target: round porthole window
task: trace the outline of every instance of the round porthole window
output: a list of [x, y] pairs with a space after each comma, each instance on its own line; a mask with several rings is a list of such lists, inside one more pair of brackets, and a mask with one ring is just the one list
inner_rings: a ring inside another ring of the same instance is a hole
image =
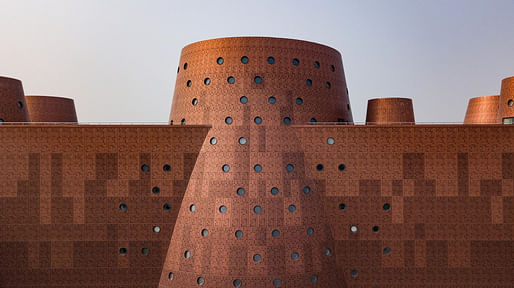
[[204, 84], [207, 85], [209, 85], [211, 82], [210, 78], [205, 78], [204, 80]]
[[286, 125], [290, 125], [291, 123], [291, 119], [289, 117], [285, 117], [283, 120], [284, 124]]
[[163, 171], [166, 172], [170, 172], [171, 170], [171, 166], [169, 164], [165, 164], [163, 167]]
[[356, 278], [358, 275], [358, 271], [356, 270], [352, 270], [351, 273], [351, 277]]
[[329, 88], [330, 90], [331, 86], [331, 83], [327, 81], [326, 84], [326, 88]]
[[316, 169], [318, 171], [323, 171], [324, 167], [322, 164], [317, 164]]
[[378, 233], [380, 229], [379, 226], [374, 226], [373, 225], [372, 230], [374, 233]]
[[510, 107], [514, 106], [514, 100], [510, 99], [508, 102], [508, 106]]
[[254, 123], [259, 125], [260, 124], [262, 123], [262, 118], [258, 116], [254, 118]]
[[191, 87], [192, 83], [191, 79], [190, 81], [189, 79], [186, 84], [188, 86], [186, 87]]
[[174, 275], [173, 272], [169, 272], [168, 277], [169, 280], [173, 280]]
[[189, 259], [191, 256], [191, 252], [188, 250], [187, 249], [184, 253], [184, 258]]
[[295, 261], [299, 259], [299, 254], [296, 252], [292, 252], [291, 257], [292, 260]]
[[236, 190], [237, 195], [242, 196], [245, 194], [245, 189], [241, 187]]
[[327, 144], [329, 145], [333, 145], [335, 143], [335, 139], [331, 137], [330, 136], [327, 140]]
[[146, 256], [147, 255], [148, 255], [150, 250], [148, 249], [150, 248], [142, 248], [142, 251], [141, 249], [142, 254]]
[[339, 164], [338, 166], [338, 170], [342, 172], [343, 171], [347, 168], [346, 167], [344, 164]]
[[239, 279], [235, 279], [233, 282], [233, 286], [237, 288], [241, 287], [242, 285], [242, 281]]
[[225, 123], [229, 125], [232, 124], [233, 120], [231, 117], [226, 117], [225, 119]]
[[120, 255], [125, 256], [127, 253], [127, 249], [125, 248], [120, 248], [119, 251]]
[[159, 194], [160, 192], [160, 188], [156, 186], [152, 188], [152, 193], [155, 194]]
[[274, 57], [271, 57], [271, 56], [267, 58], [268, 65], [269, 64], [274, 64], [275, 62], [275, 61]]
[[287, 172], [292, 172], [294, 170], [294, 166], [291, 164], [287, 164], [286, 167]]
[[219, 211], [222, 215], [223, 214], [227, 212], [227, 207], [223, 205], [219, 207]]
[[227, 78], [227, 82], [230, 84], [234, 84], [235, 82], [235, 78], [231, 76]]
[[263, 259], [262, 258], [260, 254], [254, 254], [253, 257], [253, 261], [255, 262], [259, 262]]
[[383, 252], [385, 255], [389, 255], [391, 252], [391, 248], [389, 247], [385, 247], [383, 251]]
[[238, 142], [240, 143], [238, 144], [245, 145], [247, 143], [247, 139], [245, 137], [241, 137], [242, 138], [239, 138]]
[[295, 205], [291, 205], [288, 207], [288, 211], [292, 213], [296, 211], [296, 206]]
[[185, 125], [186, 123], [186, 119], [185, 118], [181, 120], [181, 125]]
[[262, 211], [262, 207], [257, 205], [256, 207], [255, 205], [253, 210], [255, 214], [260, 214]]
[[298, 105], [302, 105], [303, 103], [303, 99], [301, 98], [296, 98], [296, 104]]
[[125, 212], [127, 209], [127, 205], [123, 203], [119, 205], [119, 209], [123, 212]]
[[311, 118], [310, 121], [311, 124], [313, 124], [317, 122], [318, 121], [314, 118]]
[[294, 58], [292, 61], [292, 62], [294, 66], [298, 66], [300, 62], [299, 61], [297, 58]]
[[246, 104], [248, 102], [248, 98], [246, 96], [242, 96], [240, 99], [240, 101], [242, 104]]
[[229, 172], [230, 168], [231, 167], [227, 164], [226, 164], [222, 166], [222, 171], [226, 173]]
[[391, 207], [389, 203], [384, 203], [383, 208], [384, 211], [389, 211]]
[[237, 230], [235, 233], [235, 237], [238, 239], [239, 239], [243, 237], [243, 232], [241, 230]]
[[307, 235], [313, 235], [314, 231], [315, 230], [311, 227], [309, 227], [306, 232], [307, 232]]
[[147, 165], [145, 164], [144, 163], [141, 167], [142, 172], [148, 172], [150, 171], [150, 167]]
[[335, 72], [335, 66], [333, 65], [331, 65], [331, 71], [334, 72]]
[[357, 233], [358, 231], [358, 227], [356, 225], [352, 225], [350, 228], [350, 231], [353, 233]]
[[195, 204], [192, 204], [192, 206], [191, 204], [189, 208], [190, 212], [195, 212], [196, 211], [196, 207]]
[[276, 98], [272, 96], [268, 98], [268, 102], [271, 104], [275, 104], [276, 102]]
[[224, 59], [221, 57], [217, 58], [217, 61], [216, 61], [218, 65], [222, 65], [224, 63]]
[[254, 171], [258, 173], [262, 171], [262, 166], [259, 164], [258, 164], [254, 166]]
[[311, 281], [312, 283], [316, 283], [318, 279], [318, 276], [316, 275], [312, 275], [311, 277]]
[[278, 194], [279, 190], [277, 187], [273, 187], [272, 189], [271, 187], [271, 194], [275, 196], [276, 195]]
[[342, 211], [346, 210], [346, 207], [345, 203], [341, 203], [337, 206], [340, 208], [338, 209]]
[[213, 137], [210, 139], [210, 144], [212, 145], [216, 145], [217, 143], [217, 138]]
[[303, 193], [305, 194], [309, 194], [311, 192], [311, 188], [309, 186], [305, 186], [303, 189]]
[[332, 252], [331, 249], [327, 248], [325, 250], [325, 255], [327, 256], [331, 256]]
[[207, 229], [202, 229], [201, 233], [202, 237], [207, 237], [209, 233]]
[[280, 287], [281, 285], [281, 280], [279, 279], [274, 279], [273, 282], [273, 286], [276, 287]]
[[197, 279], [197, 283], [200, 287], [201, 286], [205, 283], [205, 281], [203, 277], [198, 277]]
[[273, 230], [272, 233], [272, 237], [274, 238], [278, 238], [280, 235], [280, 231], [278, 230]]
[[258, 76], [257, 75], [254, 79], [254, 82], [257, 84], [261, 84], [262, 82], [262, 77]]
[[243, 64], [247, 64], [249, 62], [249, 58], [247, 56], [243, 56], [241, 59], [241, 61]]
[[185, 64], [184, 62], [183, 69], [186, 70], [187, 70], [188, 66], [188, 65], [187, 61]]
[[317, 61], [314, 62], [314, 67], [317, 69], [321, 68], [320, 67], [320, 63]]
[[312, 86], [312, 80], [311, 79], [307, 79], [306, 82], [307, 86]]
[[167, 203], [166, 202], [163, 206], [163, 210], [168, 211], [172, 210], [171, 209], [171, 205]]
[[17, 107], [19, 108], [23, 108], [23, 103], [20, 101], [17, 102]]
[[156, 233], [160, 233], [160, 229], [161, 230], [159, 226], [154, 226], [153, 228], [153, 232]]

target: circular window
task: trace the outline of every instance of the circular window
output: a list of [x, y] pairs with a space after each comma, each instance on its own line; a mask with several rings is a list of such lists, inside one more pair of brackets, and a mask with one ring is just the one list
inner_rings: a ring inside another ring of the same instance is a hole
[[311, 124], [313, 124], [317, 122], [318, 121], [314, 118], [311, 118], [310, 121]]
[[287, 164], [286, 167], [287, 172], [292, 172], [294, 170], [294, 166], [291, 164]]
[[351, 271], [351, 277], [356, 278], [358, 275], [358, 271], [354, 269], [354, 270]]
[[163, 210], [168, 211], [172, 210], [171, 209], [171, 205], [167, 203], [166, 202], [163, 206]]
[[317, 69], [321, 68], [320, 67], [320, 63], [317, 61], [314, 62], [314, 67]]
[[197, 284], [201, 286], [205, 283], [205, 281], [203, 277], [198, 277], [197, 280]]
[[240, 101], [242, 104], [246, 104], [248, 102], [248, 98], [246, 96], [242, 96], [240, 99]]
[[227, 212], [227, 207], [223, 205], [219, 207], [219, 211], [222, 215], [223, 214]]
[[240, 138], [239, 139], [239, 144], [244, 145], [247, 143], [247, 139], [243, 137], [242, 137]]
[[262, 166], [260, 164], [256, 164], [254, 167], [254, 171], [258, 173], [262, 171]]
[[261, 84], [262, 82], [262, 77], [258, 76], [257, 75], [254, 79], [254, 82], [257, 84]]
[[274, 64], [275, 62], [275, 61], [274, 57], [271, 57], [271, 56], [267, 58], [267, 62], [270, 64]]
[[296, 98], [296, 104], [298, 105], [302, 105], [303, 103], [303, 99], [301, 98]]
[[227, 78], [227, 82], [230, 84], [234, 84], [235, 82], [235, 78], [232, 76], [231, 76]]
[[379, 232], [380, 229], [379, 226], [373, 226], [372, 229], [373, 232], [375, 233]]
[[163, 167], [163, 171], [166, 172], [170, 172], [171, 170], [171, 166], [169, 164], [165, 164]]
[[186, 70], [187, 70], [188, 65], [187, 61], [185, 64], [184, 62], [183, 69]]
[[383, 206], [383, 210], [388, 211], [389, 211], [391, 207], [389, 203], [385, 203]]
[[253, 210], [255, 214], [260, 214], [262, 211], [262, 207], [260, 206], [254, 206]]
[[174, 275], [171, 271], [168, 275], [168, 279], [171, 280], [173, 280]]
[[346, 206], [345, 203], [340, 203], [338, 206], [340, 211], [341, 209], [342, 211], [346, 210]]
[[245, 189], [241, 187], [236, 190], [237, 195], [242, 196], [245, 194]]
[[198, 99], [197, 98], [193, 98], [192, 103], [193, 106], [196, 106], [198, 103]]
[[294, 66], [298, 66], [299, 64], [299, 60], [296, 58], [295, 57], [292, 61], [292, 62]]
[[335, 72], [335, 66], [333, 65], [331, 65], [331, 71], [334, 72]]
[[274, 238], [278, 238], [280, 235], [280, 231], [275, 229], [275, 230], [272, 231], [272, 237]]
[[192, 204], [192, 206], [191, 204], [189, 208], [190, 212], [195, 212], [196, 208], [195, 204]]
[[[514, 100], [510, 99], [508, 102], [508, 106], [511, 107], [514, 105]], [[20, 101], [19, 103], [21, 103]]]
[[299, 254], [296, 252], [292, 252], [291, 257], [292, 260], [295, 261], [299, 259]]
[[272, 187], [274, 188], [271, 188], [271, 194], [273, 195], [277, 195], [279, 191], [280, 190], [276, 187]]
[[247, 56], [243, 56], [241, 59], [241, 61], [243, 64], [247, 64], [249, 62], [249, 58]]
[[325, 255], [327, 256], [331, 256], [332, 252], [331, 249], [327, 248], [325, 250]]
[[271, 104], [275, 104], [276, 102], [276, 98], [272, 96], [268, 98], [268, 102]]
[[309, 186], [305, 186], [303, 189], [304, 194], [309, 194], [311, 192], [311, 188]]
[[324, 167], [322, 164], [318, 164], [316, 167], [317, 171], [323, 171]]
[[326, 83], [326, 87], [330, 89], [331, 87], [331, 83], [327, 81]]
[[391, 248], [389, 247], [385, 247], [383, 251], [383, 252], [385, 255], [389, 255], [391, 252]]
[[307, 229], [307, 235], [313, 235], [314, 231], [314, 229], [310, 227]]
[[228, 164], [224, 164], [222, 167], [222, 171], [226, 173], [227, 172], [229, 172], [230, 168]]
[[262, 118], [257, 116], [257, 117], [254, 118], [254, 123], [259, 125], [260, 124], [262, 123]]
[[283, 120], [284, 124], [286, 125], [290, 125], [291, 123], [291, 119], [289, 117], [285, 117]]
[[306, 82], [307, 86], [312, 86], [312, 80], [311, 79], [307, 79]]
[[218, 65], [222, 65], [224, 63], [224, 59], [221, 57], [217, 58], [217, 61], [216, 61]]
[[346, 167], [344, 164], [339, 164], [338, 166], [338, 170], [342, 172], [343, 171], [347, 168]]
[[226, 117], [225, 119], [225, 123], [229, 125], [232, 124], [233, 120], [231, 117]]
[[205, 78], [204, 80], [204, 84], [207, 85], [209, 85], [211, 82], [210, 78]]
[[237, 230], [235, 233], [235, 237], [239, 239], [243, 237], [243, 232], [241, 230]]
[[20, 101], [17, 102], [17, 107], [19, 108], [23, 108], [23, 103]]
[[144, 164], [141, 166], [141, 170], [144, 172], [148, 172], [150, 171], [150, 167], [146, 164]]
[[0, 119], [0, 123], [4, 123], [4, 120], [2, 119]]
[[296, 206], [294, 205], [289, 205], [288, 210], [288, 211], [292, 213], [296, 211]]
[[125, 248], [120, 248], [119, 251], [120, 255], [125, 256], [127, 253], [127, 249]]
[[187, 249], [184, 253], [184, 258], [189, 259], [191, 256], [191, 252], [188, 250]]
[[356, 225], [352, 225], [350, 228], [350, 231], [353, 233], [357, 233], [358, 231], [358, 227]]
[[329, 145], [333, 145], [335, 143], [335, 139], [331, 137], [330, 136], [327, 140], [327, 144]]
[[123, 203], [122, 202], [119, 206], [119, 209], [123, 212], [125, 212], [127, 209], [127, 205]]
[[142, 252], [143, 255], [148, 255], [149, 253], [149, 248], [142, 248], [141, 252]]
[[213, 137], [210, 139], [210, 144], [212, 145], [216, 145], [217, 143], [217, 138]]
[[186, 85], [188, 86], [186, 87], [191, 87], [192, 83], [192, 81], [190, 80], [188, 80]]
[[155, 194], [159, 194], [160, 192], [160, 188], [156, 186], [152, 188], [152, 193]]
[[318, 279], [318, 276], [316, 275], [312, 275], [311, 277], [311, 281], [312, 283], [316, 283]]
[[233, 282], [233, 286], [237, 288], [241, 287], [242, 285], [242, 281], [239, 279], [235, 279]]
[[274, 279], [273, 282], [273, 286], [276, 287], [280, 287], [281, 285], [281, 280], [279, 279]]
[[154, 226], [153, 228], [153, 232], [156, 233], [160, 233], [160, 227], [158, 226]]
[[259, 262], [263, 259], [262, 258], [260, 254], [254, 254], [253, 257], [253, 261], [255, 262]]
[[209, 233], [207, 229], [202, 229], [201, 234], [203, 237], [207, 237]]
[[185, 118], [181, 120], [181, 125], [185, 125], [186, 123], [186, 119]]

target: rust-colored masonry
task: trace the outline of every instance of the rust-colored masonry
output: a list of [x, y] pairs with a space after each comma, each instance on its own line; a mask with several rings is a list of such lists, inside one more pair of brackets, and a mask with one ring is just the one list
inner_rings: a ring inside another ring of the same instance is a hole
[[[340, 52], [329, 47], [305, 41], [258, 37], [238, 37], [202, 41], [186, 46], [181, 55], [169, 125], [19, 125], [0, 122], [0, 288], [29, 287], [115, 287], [119, 288], [194, 287], [512, 287], [514, 276], [514, 126], [482, 123], [513, 123], [514, 78], [503, 79], [500, 97], [471, 99], [464, 125], [416, 125], [410, 98], [381, 98], [368, 101], [367, 125], [354, 125]], [[48, 97], [28, 97], [26, 106], [21, 81], [0, 77], [0, 118], [7, 122], [28, 122], [29, 111], [33, 121], [77, 122], [72, 99]]]

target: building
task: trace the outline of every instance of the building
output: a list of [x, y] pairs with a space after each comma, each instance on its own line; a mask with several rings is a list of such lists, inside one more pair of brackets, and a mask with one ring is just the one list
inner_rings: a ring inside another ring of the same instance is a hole
[[[169, 125], [76, 125], [76, 118], [38, 118], [32, 121], [72, 123], [23, 125], [5, 122], [0, 128], [2, 176], [0, 186], [0, 264], [0, 287], [381, 287], [415, 287], [423, 285], [442, 287], [476, 287], [507, 286], [514, 282], [514, 145], [514, 126], [508, 125], [514, 116], [514, 77], [504, 79], [498, 100], [470, 102], [465, 125], [415, 125], [412, 100], [403, 98], [372, 99], [368, 103], [367, 125], [354, 125], [340, 52], [329, 47], [305, 41], [258, 37], [238, 37], [202, 41], [186, 46], [181, 55]], [[23, 97], [21, 82], [0, 77], [0, 117], [6, 122], [27, 122], [32, 116], [33, 99]], [[58, 115], [75, 115], [74, 106], [67, 103]], [[51, 111], [46, 104], [39, 111]]]

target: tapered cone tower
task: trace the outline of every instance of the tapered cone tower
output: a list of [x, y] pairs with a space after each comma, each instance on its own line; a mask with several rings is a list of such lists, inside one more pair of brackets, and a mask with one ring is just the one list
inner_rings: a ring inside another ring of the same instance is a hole
[[74, 100], [69, 98], [46, 96], [26, 96], [27, 106], [31, 120], [31, 122], [54, 122], [58, 123], [69, 122], [77, 122], [77, 117], [75, 109]]
[[367, 109], [366, 122], [367, 125], [372, 125], [376, 124], [380, 125], [393, 124], [414, 124], [415, 122], [412, 100], [408, 98], [395, 98], [392, 97], [388, 98], [379, 98], [368, 100], [368, 105]]
[[499, 102], [499, 98], [498, 94], [493, 96], [487, 96], [477, 97], [470, 99], [467, 109], [464, 121], [464, 124], [491, 124], [500, 123], [497, 118], [498, 116]]
[[29, 115], [27, 111], [24, 93], [22, 83], [20, 80], [4, 77], [0, 77], [0, 123], [9, 122], [29, 122]]
[[509, 124], [514, 124], [514, 76], [512, 77], [506, 78], [502, 80], [500, 97], [499, 100], [499, 108], [497, 118], [498, 123]]
[[345, 287], [344, 277], [337, 270], [334, 244], [323, 207], [324, 183], [308, 178], [304, 164], [304, 153], [290, 125], [316, 121], [331, 122], [339, 121], [352, 122], [341, 57], [338, 51], [322, 45], [303, 41], [284, 39], [244, 37], [218, 39], [199, 42], [185, 47], [182, 52], [170, 119], [174, 123], [209, 124], [213, 126], [199, 155], [183, 200], [161, 276], [159, 287]]

